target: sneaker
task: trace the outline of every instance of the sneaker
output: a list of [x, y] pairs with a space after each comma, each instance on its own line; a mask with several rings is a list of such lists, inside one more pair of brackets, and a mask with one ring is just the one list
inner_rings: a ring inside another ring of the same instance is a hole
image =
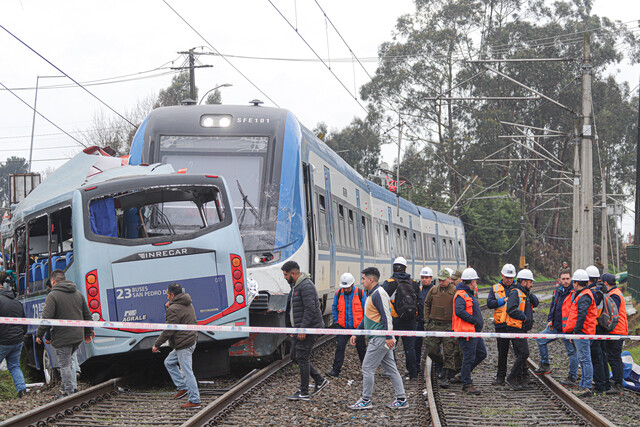
[[614, 395], [621, 396], [624, 394], [624, 390], [621, 384], [614, 384], [611, 389], [606, 391], [605, 394], [608, 395]]
[[25, 390], [20, 390], [17, 394], [18, 398], [21, 398], [27, 395], [27, 391]]
[[184, 397], [188, 394], [188, 391], [186, 390], [178, 390], [177, 393], [171, 398], [174, 400], [180, 399]]
[[517, 382], [515, 378], [511, 378], [507, 377], [505, 381], [512, 389], [517, 391], [522, 389], [522, 386]]
[[299, 390], [292, 395], [288, 396], [289, 401], [290, 400], [297, 401], [301, 400], [306, 401], [310, 400], [310, 398], [309, 394], [304, 394]]
[[340, 373], [333, 370], [332, 370], [330, 371], [325, 372], [325, 375], [332, 378], [338, 378]]
[[179, 406], [183, 409], [198, 409], [202, 408], [201, 403], [194, 403], [190, 401], [189, 401]]
[[396, 398], [391, 404], [387, 405], [387, 408], [394, 409], [404, 409], [409, 407], [409, 403], [407, 399], [400, 399]]
[[583, 388], [581, 387], [574, 391], [574, 392], [576, 396], [580, 398], [584, 398], [593, 396], [592, 390], [588, 388]]
[[575, 379], [571, 377], [567, 377], [566, 379], [562, 380], [559, 381], [560, 384], [566, 387], [570, 388], [574, 388], [578, 386], [577, 379]]
[[349, 405], [349, 409], [354, 410], [363, 410], [372, 409], [373, 405], [371, 400], [366, 400], [362, 398], [360, 398], [356, 403], [350, 406]]
[[491, 384], [495, 386], [501, 386], [505, 385], [505, 378], [501, 377], [497, 377]]
[[462, 383], [461, 374], [462, 373], [457, 373], [452, 379], [451, 377], [450, 383], [454, 384], [458, 383]]
[[552, 370], [549, 364], [541, 364], [539, 368], [534, 371], [535, 374], [538, 375], [542, 375], [551, 374], [552, 372]]
[[479, 395], [481, 394], [481, 391], [477, 389], [471, 384], [467, 384], [463, 386], [462, 390], [466, 393], [468, 394]]
[[312, 395], [316, 395], [318, 393], [329, 384], [329, 382], [325, 377], [322, 382], [319, 384], [316, 383]]
[[448, 375], [446, 375], [440, 382], [440, 387], [446, 389], [449, 387], [450, 383], [450, 379]]

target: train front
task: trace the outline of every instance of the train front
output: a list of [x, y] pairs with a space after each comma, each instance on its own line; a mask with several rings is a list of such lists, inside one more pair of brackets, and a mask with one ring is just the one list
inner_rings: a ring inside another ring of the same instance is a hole
[[[255, 281], [258, 293], [250, 305], [250, 325], [255, 326], [283, 326], [289, 286], [283, 278], [280, 266], [289, 259], [296, 260], [304, 271], [310, 266], [309, 243], [307, 239], [301, 156], [301, 131], [297, 119], [287, 110], [256, 106], [189, 105], [154, 109], [141, 126], [134, 139], [131, 150], [131, 163], [170, 163], [177, 171], [188, 174], [214, 173], [225, 178], [231, 190], [231, 198], [238, 221], [247, 260], [247, 271], [249, 278]], [[231, 348], [231, 356], [260, 358], [274, 353], [282, 343], [284, 336], [252, 333], [249, 338], [239, 342]]]

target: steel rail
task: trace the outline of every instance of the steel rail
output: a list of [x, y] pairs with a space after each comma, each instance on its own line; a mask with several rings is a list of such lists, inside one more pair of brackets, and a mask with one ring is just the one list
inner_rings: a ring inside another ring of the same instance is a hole
[[45, 426], [63, 419], [106, 399], [111, 398], [113, 392], [117, 392], [117, 388], [125, 383], [128, 377], [121, 377], [109, 380], [94, 386], [36, 408], [6, 420], [0, 423], [0, 427], [8, 426], [17, 427]]
[[434, 391], [433, 382], [431, 377], [433, 364], [431, 358], [427, 356], [425, 366], [425, 383], [427, 395], [427, 406], [430, 414], [431, 422], [432, 427], [441, 427], [442, 425], [440, 420], [440, 416], [435, 398]]
[[[535, 376], [556, 396], [561, 399], [564, 403], [583, 417], [592, 425], [598, 427], [615, 427], [615, 424], [610, 421], [605, 417], [564, 387], [548, 374]], [[531, 371], [538, 369], [538, 365], [528, 357], [527, 363]]]
[[[244, 395], [255, 387], [263, 382], [272, 375], [291, 363], [290, 355], [287, 355], [284, 359], [273, 362], [261, 370], [246, 376], [226, 393], [219, 397], [181, 425], [181, 427], [186, 427], [205, 426], [222, 421], [226, 413], [236, 407], [238, 402]], [[323, 336], [317, 342], [314, 348], [321, 346], [333, 339], [333, 336]]]

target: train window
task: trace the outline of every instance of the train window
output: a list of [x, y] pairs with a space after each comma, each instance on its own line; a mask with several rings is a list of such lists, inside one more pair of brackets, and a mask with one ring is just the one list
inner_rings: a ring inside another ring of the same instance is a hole
[[328, 230], [327, 221], [326, 208], [325, 204], [325, 200], [324, 195], [318, 194], [318, 207], [319, 205], [318, 214], [318, 231], [319, 243], [322, 245], [326, 245], [328, 242], [327, 228]]
[[384, 253], [386, 254], [390, 254], [389, 239], [389, 226], [385, 224], [384, 226], [383, 241], [384, 249], [385, 249]]
[[333, 202], [332, 212], [334, 219], [333, 223], [334, 229], [334, 242], [336, 246], [341, 248], [342, 246], [343, 239], [341, 231], [340, 223], [340, 219], [338, 216], [338, 206], [336, 202]]
[[325, 198], [323, 195], [319, 194], [318, 197], [319, 203], [319, 207], [321, 211], [325, 211], [326, 210], [325, 203]]
[[357, 249], [359, 246], [356, 236], [356, 231], [354, 221], [353, 209], [348, 209], [348, 227], [350, 239], [351, 247], [353, 249]]
[[414, 232], [412, 236], [413, 240], [412, 239], [415, 254], [418, 259], [422, 259], [422, 250], [421, 241], [417, 239], [417, 236], [415, 232]]
[[431, 238], [431, 245], [432, 257], [433, 259], [437, 259], [439, 256], [436, 238], [437, 237], [433, 236]]

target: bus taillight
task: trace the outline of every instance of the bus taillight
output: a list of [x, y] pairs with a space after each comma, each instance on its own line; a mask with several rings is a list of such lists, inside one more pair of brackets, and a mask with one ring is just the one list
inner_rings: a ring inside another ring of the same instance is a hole
[[97, 275], [97, 270], [94, 270], [86, 274], [85, 279], [87, 302], [93, 320], [98, 321], [102, 320], [101, 309], [99, 286]]
[[244, 280], [242, 266], [242, 262], [241, 257], [237, 255], [231, 254], [232, 279], [234, 283], [233, 287], [234, 293], [234, 301], [240, 308], [246, 305], [244, 291]]

